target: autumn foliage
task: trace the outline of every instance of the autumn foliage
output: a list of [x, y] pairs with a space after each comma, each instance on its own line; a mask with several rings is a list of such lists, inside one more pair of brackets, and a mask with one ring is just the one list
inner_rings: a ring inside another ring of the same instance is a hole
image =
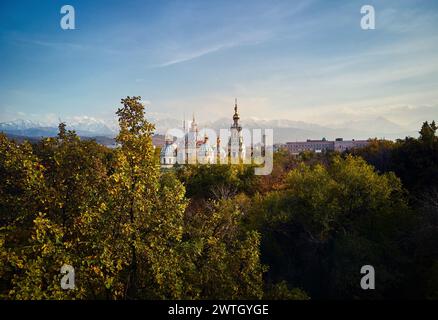
[[[120, 128], [116, 149], [110, 149], [89, 140], [83, 140], [61, 122], [58, 137], [41, 139], [37, 144], [17, 143], [0, 133], [0, 294], [2, 299], [263, 299], [354, 298], [438, 298], [438, 191], [436, 183], [438, 143], [435, 124], [424, 124], [419, 139], [410, 138], [393, 144], [375, 141], [367, 148], [348, 154], [302, 155], [294, 157], [282, 152], [275, 153], [273, 174], [265, 177], [254, 176], [253, 167], [241, 165], [193, 165], [162, 171], [152, 144], [153, 124], [148, 121], [140, 97], [126, 97], [117, 112]], [[360, 266], [372, 264], [377, 270], [378, 291], [366, 292], [359, 288]], [[75, 290], [65, 290], [60, 287], [61, 267], [67, 263], [75, 268]]]

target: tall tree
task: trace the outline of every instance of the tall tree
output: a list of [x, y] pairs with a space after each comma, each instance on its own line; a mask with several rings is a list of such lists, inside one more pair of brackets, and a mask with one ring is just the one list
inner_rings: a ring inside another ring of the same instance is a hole
[[[102, 254], [100, 258], [103, 265], [103, 272], [106, 276], [106, 286], [110, 289], [113, 298], [133, 299], [138, 298], [178, 298], [181, 294], [179, 285], [177, 255], [173, 253], [175, 244], [181, 241], [183, 212], [185, 208], [184, 189], [177, 184], [173, 184], [174, 190], [170, 190], [168, 183], [160, 185], [159, 166], [155, 159], [151, 136], [155, 127], [145, 119], [144, 110], [140, 97], [128, 97], [121, 101], [123, 106], [118, 111], [120, 130], [117, 140], [120, 146], [115, 150], [113, 173], [110, 178], [109, 194], [110, 198], [103, 215], [102, 226], [105, 230], [100, 241]], [[170, 284], [176, 284], [173, 288]]]
[[182, 262], [184, 266], [184, 277], [186, 285], [186, 296], [191, 298], [214, 299], [260, 299], [263, 295], [263, 285], [262, 276], [265, 269], [261, 264], [259, 247], [260, 241], [260, 234], [254, 230], [246, 231], [241, 224], [243, 213], [232, 199], [208, 203], [207, 207], [194, 209], [187, 212], [185, 219], [185, 228], [183, 248], [184, 258]]

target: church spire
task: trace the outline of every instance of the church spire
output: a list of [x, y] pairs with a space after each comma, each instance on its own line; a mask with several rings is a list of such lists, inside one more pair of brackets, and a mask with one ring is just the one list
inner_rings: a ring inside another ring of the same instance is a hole
[[186, 132], [186, 126], [185, 113], [183, 113], [183, 132]]
[[235, 127], [238, 127], [238, 122], [240, 118], [238, 113], [237, 98], [235, 98], [235, 104], [234, 111], [235, 111], [233, 116], [234, 124]]
[[197, 125], [195, 119], [195, 114], [193, 113], [192, 121], [191, 126], [191, 131], [195, 132], [199, 132], [198, 131]]
[[235, 104], [234, 108], [233, 123], [232, 128], [237, 128], [240, 132], [241, 126], [240, 128], [239, 121], [240, 117], [238, 113], [238, 111], [237, 98], [235, 98]]

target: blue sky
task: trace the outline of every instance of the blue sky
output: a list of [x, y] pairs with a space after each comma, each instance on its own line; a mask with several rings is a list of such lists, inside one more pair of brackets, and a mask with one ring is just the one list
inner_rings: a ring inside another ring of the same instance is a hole
[[[382, 116], [401, 125], [410, 126], [421, 120], [438, 119], [438, 1], [369, 0], [293, 1], [226, 0], [216, 1], [176, 1], [52, 0], [0, 1], [0, 121], [23, 119], [45, 121], [86, 116], [110, 121], [122, 97], [140, 94], [148, 106], [149, 115], [160, 118], [181, 118], [194, 112], [201, 121], [231, 115], [235, 96], [239, 99], [242, 117], [266, 119], [288, 119], [327, 124]], [[363, 31], [360, 27], [360, 7], [366, 4], [374, 5], [376, 12], [376, 30]], [[60, 8], [65, 4], [73, 5], [76, 11], [76, 30], [62, 30], [59, 23], [61, 18]]]

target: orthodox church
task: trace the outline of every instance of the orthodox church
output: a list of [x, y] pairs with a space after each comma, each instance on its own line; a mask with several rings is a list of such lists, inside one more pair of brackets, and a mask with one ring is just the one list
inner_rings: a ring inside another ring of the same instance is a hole
[[191, 163], [189, 164], [199, 163], [203, 164], [214, 163], [226, 163], [227, 157], [238, 159], [244, 159], [246, 154], [246, 148], [244, 144], [241, 125], [239, 123], [240, 117], [238, 113], [237, 99], [236, 98], [234, 109], [233, 122], [230, 128], [230, 137], [228, 143], [228, 153], [221, 146], [221, 142], [219, 136], [215, 143], [210, 142], [209, 138], [206, 134], [201, 137], [194, 115], [190, 127], [186, 131], [185, 120], [183, 125], [184, 135], [183, 143], [185, 147], [185, 152], [178, 152], [178, 145], [174, 141], [173, 137], [166, 135], [165, 144], [162, 149], [160, 155], [160, 163], [163, 168], [168, 168], [172, 167], [177, 163], [182, 164]]

